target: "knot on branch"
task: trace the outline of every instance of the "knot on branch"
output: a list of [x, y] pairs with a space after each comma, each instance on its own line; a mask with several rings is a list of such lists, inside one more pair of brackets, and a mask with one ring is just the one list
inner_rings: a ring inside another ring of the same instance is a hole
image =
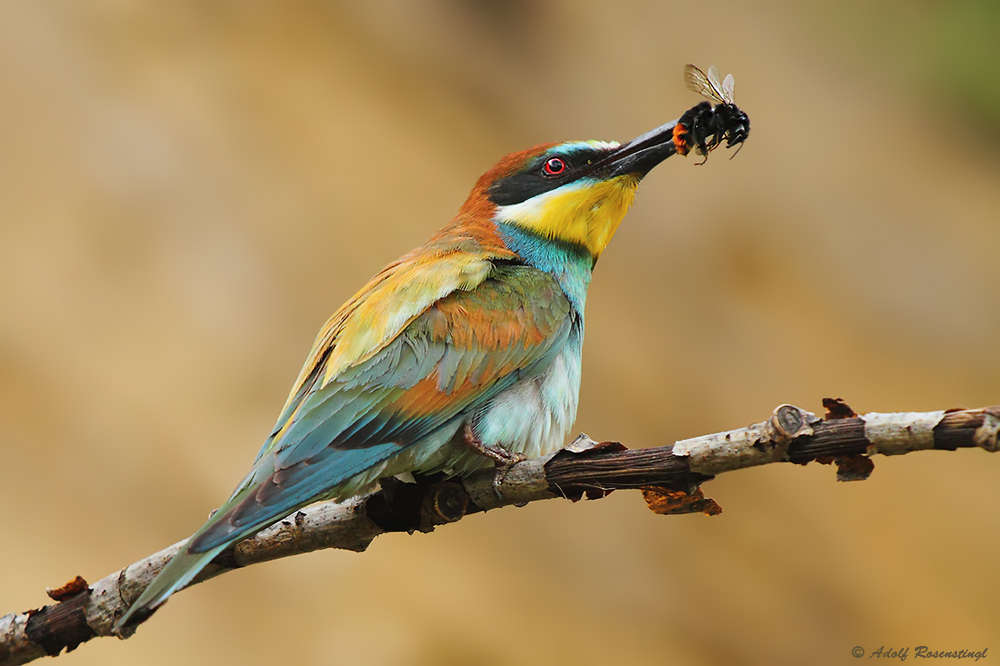
[[29, 611], [25, 631], [27, 639], [33, 644], [41, 647], [47, 656], [57, 656], [64, 649], [69, 652], [96, 635], [87, 622], [85, 610], [91, 591], [85, 580], [79, 576], [59, 588], [46, 590], [48, 596], [58, 603]]
[[471, 499], [460, 481], [439, 475], [428, 476], [415, 476], [412, 483], [393, 478], [384, 479], [380, 482], [381, 491], [371, 496], [365, 503], [366, 514], [378, 527], [387, 532], [432, 532], [436, 526], [458, 521], [469, 513], [483, 511]]

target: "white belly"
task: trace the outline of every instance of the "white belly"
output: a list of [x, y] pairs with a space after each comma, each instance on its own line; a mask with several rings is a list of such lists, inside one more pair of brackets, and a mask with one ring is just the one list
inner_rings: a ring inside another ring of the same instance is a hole
[[486, 410], [473, 419], [474, 432], [483, 443], [503, 448], [530, 458], [542, 456], [561, 448], [576, 418], [581, 377], [580, 356], [574, 349], [569, 348], [556, 357], [548, 368], [539, 376], [521, 381], [494, 398]]
[[427, 474], [439, 472], [461, 475], [494, 465], [490, 458], [473, 450], [464, 442], [463, 431], [466, 422], [470, 423], [477, 438], [485, 444], [500, 447], [528, 458], [543, 456], [562, 448], [576, 418], [581, 377], [582, 332], [575, 332], [562, 353], [556, 357], [544, 371], [533, 377], [523, 379], [497, 395], [479, 411], [462, 416], [425, 439], [400, 453], [371, 478], [411, 471]]

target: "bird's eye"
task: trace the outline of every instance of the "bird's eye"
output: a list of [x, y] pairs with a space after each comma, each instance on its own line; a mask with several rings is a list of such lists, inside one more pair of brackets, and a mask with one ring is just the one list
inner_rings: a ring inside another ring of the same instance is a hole
[[561, 159], [557, 157], [554, 157], [549, 159], [544, 163], [543, 170], [546, 176], [554, 176], [562, 174], [566, 169], [566, 163]]

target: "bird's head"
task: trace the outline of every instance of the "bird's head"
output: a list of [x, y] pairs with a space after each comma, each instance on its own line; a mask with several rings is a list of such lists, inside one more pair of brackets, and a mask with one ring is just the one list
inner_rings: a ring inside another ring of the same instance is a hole
[[480, 178], [464, 208], [488, 213], [494, 223], [515, 226], [549, 240], [558, 241], [585, 249], [596, 260], [607, 246], [631, 203], [640, 180], [656, 165], [675, 152], [673, 129], [675, 121], [655, 129], [623, 145], [616, 142], [576, 141], [543, 145], [508, 155]]

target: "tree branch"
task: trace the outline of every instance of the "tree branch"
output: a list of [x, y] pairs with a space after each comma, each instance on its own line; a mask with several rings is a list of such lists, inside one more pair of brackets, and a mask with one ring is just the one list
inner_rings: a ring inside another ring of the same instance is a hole
[[[777, 462], [806, 463], [812, 461], [837, 464], [839, 480], [862, 480], [872, 472], [872, 454], [897, 455], [924, 449], [952, 450], [977, 447], [993, 452], [999, 449], [1000, 405], [979, 409], [915, 413], [867, 414], [859, 417], [841, 400], [823, 400], [828, 413], [822, 418], [791, 405], [778, 406], [768, 420], [740, 429], [676, 442], [673, 446], [630, 450], [616, 443], [597, 444], [584, 435], [553, 456], [525, 461], [511, 467], [496, 487], [492, 468], [461, 479], [422, 477], [415, 483], [384, 479], [378, 492], [341, 503], [326, 503], [308, 507], [224, 551], [191, 584], [195, 584], [239, 567], [329, 547], [363, 552], [377, 535], [392, 531], [430, 532], [438, 525], [454, 522], [469, 514], [510, 505], [560, 497], [573, 500], [602, 497], [617, 489], [641, 489], [650, 508], [658, 513], [721, 512], [718, 504], [702, 495], [700, 485], [720, 473]], [[55, 656], [97, 636], [110, 636], [115, 622], [181, 546], [182, 541], [89, 586], [81, 577], [47, 594], [57, 602], [32, 611], [0, 617], [0, 666], [23, 664], [46, 655]]]

